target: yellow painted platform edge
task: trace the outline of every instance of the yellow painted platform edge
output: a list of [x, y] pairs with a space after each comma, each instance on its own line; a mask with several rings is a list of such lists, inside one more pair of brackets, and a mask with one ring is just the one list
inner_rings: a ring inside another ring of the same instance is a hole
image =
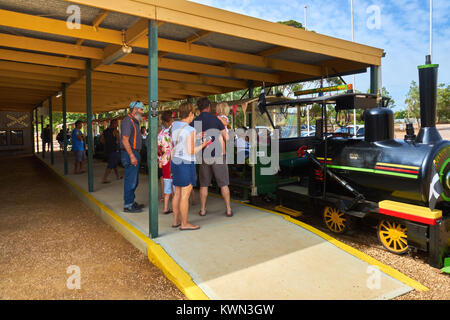
[[45, 161], [35, 155], [35, 157], [45, 164], [49, 168], [83, 195], [118, 222], [146, 243], [147, 243], [148, 260], [159, 268], [171, 282], [175, 284], [186, 297], [191, 300], [209, 300], [209, 298], [195, 283], [185, 270], [181, 268], [163, 248], [134, 227], [125, 220], [92, 196], [76, 184], [53, 168]]
[[346, 244], [311, 226], [307, 224], [292, 218], [284, 214], [267, 209], [255, 206], [236, 200], [231, 200], [236, 203], [237, 203], [260, 210], [266, 211], [266, 212], [278, 215], [282, 217], [286, 220], [299, 226], [304, 228], [328, 241], [334, 245], [359, 259], [377, 267], [382, 271], [390, 276], [415, 289], [419, 291], [427, 291], [430, 289], [413, 279], [412, 279], [395, 269], [380, 262], [374, 258]]
[[299, 211], [295, 210], [282, 206], [275, 206], [274, 209], [282, 213], [284, 213], [290, 216], [297, 217], [303, 216], [302, 215], [303, 213]]

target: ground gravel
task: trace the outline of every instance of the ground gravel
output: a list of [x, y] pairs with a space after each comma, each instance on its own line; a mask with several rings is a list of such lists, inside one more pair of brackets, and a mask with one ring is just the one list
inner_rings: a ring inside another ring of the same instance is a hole
[[[54, 175], [38, 160], [33, 157], [0, 159], [0, 299], [185, 299], [184, 295], [139, 251], [108, 225], [101, 220], [85, 205]], [[69, 290], [66, 284], [71, 274], [67, 274], [67, 268], [73, 265], [80, 267], [81, 289]]]

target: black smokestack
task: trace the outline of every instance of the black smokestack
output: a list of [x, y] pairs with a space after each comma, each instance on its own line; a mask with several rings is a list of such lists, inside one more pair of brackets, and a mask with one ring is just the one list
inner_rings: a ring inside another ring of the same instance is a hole
[[415, 141], [419, 143], [433, 144], [442, 140], [442, 138], [437, 130], [435, 126], [436, 122], [437, 85], [438, 67], [440, 66], [436, 64], [431, 64], [431, 57], [427, 54], [425, 65], [418, 66], [419, 74], [420, 105], [421, 128]]

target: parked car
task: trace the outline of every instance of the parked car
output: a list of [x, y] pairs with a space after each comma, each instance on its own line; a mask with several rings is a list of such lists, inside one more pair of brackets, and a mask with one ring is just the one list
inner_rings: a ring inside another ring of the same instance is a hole
[[[307, 126], [308, 125], [305, 124], [301, 125], [301, 129], [302, 131], [305, 130], [307, 131]], [[315, 131], [315, 125], [311, 125], [309, 126], [310, 130], [311, 131]]]
[[301, 133], [301, 137], [314, 136], [315, 136], [315, 131], [311, 131], [310, 130], [309, 135], [307, 131], [302, 131]]
[[[353, 136], [354, 134], [354, 126], [352, 125], [348, 125], [350, 126], [342, 127], [338, 128], [334, 133], [336, 134], [334, 135], [346, 135]], [[364, 125], [356, 125], [356, 136], [359, 137], [364, 136]]]

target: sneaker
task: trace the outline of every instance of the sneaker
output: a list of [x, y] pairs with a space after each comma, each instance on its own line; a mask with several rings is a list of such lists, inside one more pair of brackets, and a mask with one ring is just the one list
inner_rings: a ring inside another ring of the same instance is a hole
[[133, 207], [128, 208], [124, 208], [124, 212], [133, 213], [138, 213], [142, 212], [142, 208], [137, 206], [136, 203], [131, 206]]
[[136, 202], [135, 201], [133, 206], [135, 206], [141, 209], [145, 207], [145, 205], [141, 204], [139, 204]]

